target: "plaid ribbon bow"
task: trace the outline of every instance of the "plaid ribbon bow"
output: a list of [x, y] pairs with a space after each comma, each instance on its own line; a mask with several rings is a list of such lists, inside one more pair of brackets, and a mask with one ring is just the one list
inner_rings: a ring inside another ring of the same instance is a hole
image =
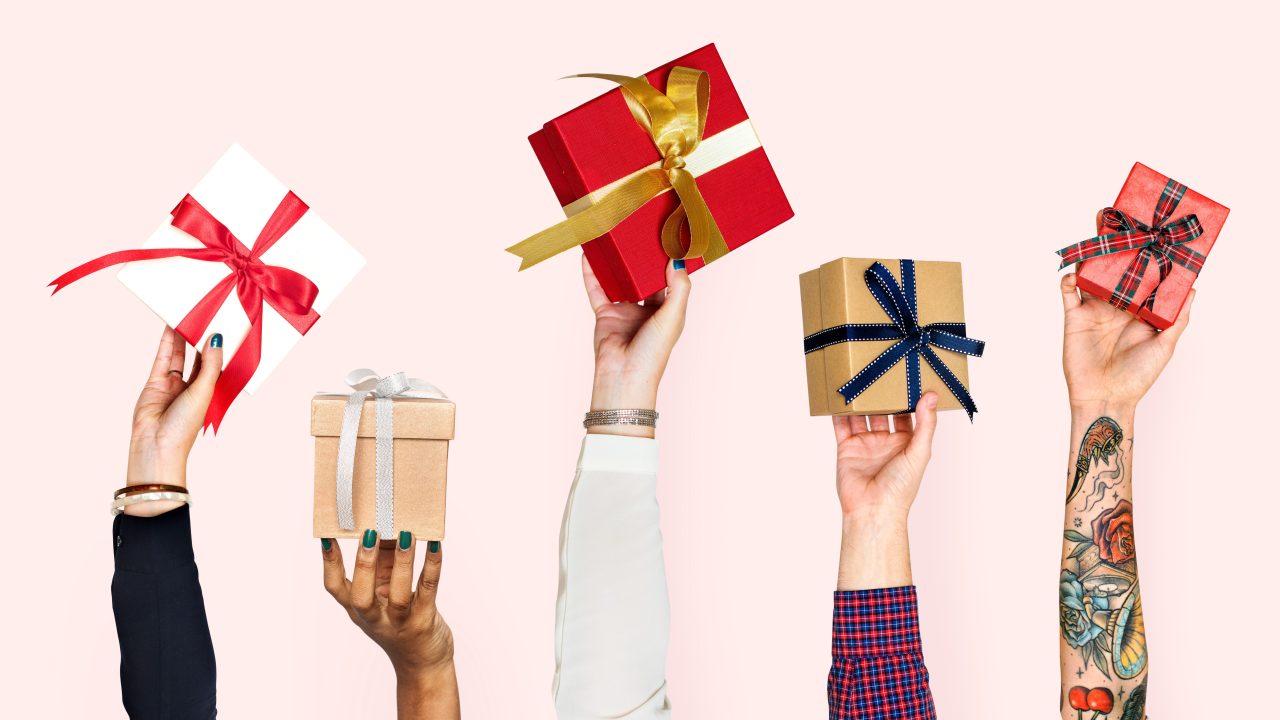
[[967, 389], [934, 351], [931, 346], [980, 358], [986, 345], [983, 341], [966, 337], [966, 324], [942, 322], [919, 326], [917, 316], [915, 267], [913, 260], [904, 259], [900, 261], [901, 285], [897, 282], [886, 266], [879, 262], [874, 263], [863, 273], [868, 289], [892, 322], [879, 324], [858, 323], [836, 326], [805, 337], [804, 346], [806, 354], [843, 342], [898, 340], [838, 390], [848, 404], [902, 360], [906, 360], [908, 399], [907, 412], [915, 408], [921, 395], [920, 358], [924, 358], [964, 408], [971, 420], [977, 408]]
[[1149, 226], [1117, 209], [1110, 207], [1103, 210], [1102, 226], [1113, 231], [1075, 244], [1056, 252], [1062, 258], [1060, 269], [1087, 259], [1122, 252], [1138, 250], [1117, 284], [1109, 301], [1115, 307], [1131, 311], [1138, 303], [1135, 296], [1151, 260], [1155, 259], [1159, 269], [1159, 279], [1154, 290], [1139, 303], [1149, 311], [1155, 304], [1156, 290], [1177, 263], [1197, 275], [1203, 267], [1205, 256], [1184, 245], [1200, 236], [1203, 230], [1194, 213], [1174, 220], [1169, 220], [1187, 190], [1186, 186], [1169, 179], [1155, 208], [1153, 223]]

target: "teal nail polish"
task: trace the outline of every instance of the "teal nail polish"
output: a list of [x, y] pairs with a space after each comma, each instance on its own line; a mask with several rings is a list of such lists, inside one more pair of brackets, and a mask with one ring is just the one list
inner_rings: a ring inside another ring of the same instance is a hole
[[681, 259], [673, 260], [673, 269], [678, 270], [685, 270], [685, 260]]
[[378, 538], [377, 532], [372, 529], [366, 529], [363, 535], [362, 542], [363, 547], [367, 549], [373, 548], [377, 542]]
[[320, 540], [323, 552], [329, 552], [332, 548], [332, 540], [329, 538], [321, 538]]
[[399, 536], [399, 542], [398, 546], [401, 551], [406, 551], [409, 549], [412, 539], [412, 533], [405, 531], [400, 531]]
[[440, 552], [441, 542], [433, 540], [428, 542], [428, 551], [432, 554]]
[[223, 336], [219, 333], [215, 333], [210, 339], [210, 348], [221, 348], [223, 345]]

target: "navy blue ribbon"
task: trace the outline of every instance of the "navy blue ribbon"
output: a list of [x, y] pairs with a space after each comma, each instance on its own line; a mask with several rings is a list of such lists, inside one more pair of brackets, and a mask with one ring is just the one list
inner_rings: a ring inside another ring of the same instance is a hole
[[942, 322], [919, 326], [917, 316], [915, 267], [913, 260], [903, 259], [900, 263], [901, 285], [881, 262], [875, 262], [863, 273], [868, 289], [892, 322], [879, 324], [848, 324], [825, 329], [804, 339], [805, 354], [836, 344], [846, 342], [898, 340], [838, 390], [848, 404], [901, 361], [906, 360], [908, 411], [915, 409], [921, 395], [920, 358], [924, 358], [965, 410], [971, 419], [977, 408], [966, 388], [934, 351], [933, 347], [981, 358], [986, 344], [982, 341], [967, 337], [964, 323]]

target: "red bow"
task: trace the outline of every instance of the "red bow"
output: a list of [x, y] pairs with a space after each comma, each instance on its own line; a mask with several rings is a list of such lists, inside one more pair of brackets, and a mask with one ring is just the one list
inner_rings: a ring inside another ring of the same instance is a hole
[[299, 273], [284, 267], [268, 265], [259, 259], [308, 211], [308, 206], [290, 191], [280, 203], [249, 249], [190, 195], [185, 196], [172, 213], [172, 225], [203, 243], [206, 247], [198, 249], [169, 248], [128, 250], [108, 254], [71, 270], [53, 281], [54, 293], [81, 278], [107, 267], [128, 262], [174, 257], [225, 263], [233, 270], [196, 304], [174, 330], [194, 346], [205, 333], [214, 316], [234, 288], [250, 324], [248, 335], [220, 375], [203, 426], [216, 432], [227, 410], [257, 369], [261, 356], [263, 302], [268, 303], [301, 334], [305, 334], [320, 317], [313, 307], [318, 291], [316, 285]]

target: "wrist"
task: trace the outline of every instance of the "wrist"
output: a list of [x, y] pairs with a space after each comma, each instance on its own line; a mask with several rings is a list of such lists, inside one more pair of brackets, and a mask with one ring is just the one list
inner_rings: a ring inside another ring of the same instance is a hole
[[[630, 382], [615, 376], [596, 376], [593, 387], [589, 411], [614, 410], [656, 410], [657, 387], [655, 383], [638, 382]], [[598, 434], [650, 438], [655, 438], [655, 428], [642, 425], [610, 424], [608, 425], [594, 425], [587, 428], [587, 434]]]
[[1070, 408], [1073, 419], [1091, 422], [1099, 417], [1105, 416], [1120, 420], [1132, 418], [1136, 412], [1138, 399], [1125, 399], [1104, 398], [1100, 399], [1071, 399]]

